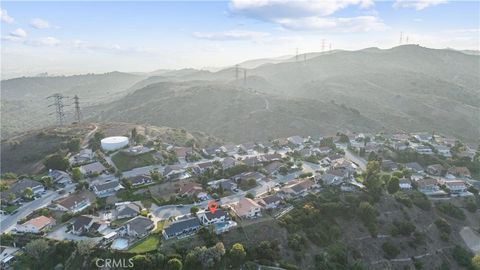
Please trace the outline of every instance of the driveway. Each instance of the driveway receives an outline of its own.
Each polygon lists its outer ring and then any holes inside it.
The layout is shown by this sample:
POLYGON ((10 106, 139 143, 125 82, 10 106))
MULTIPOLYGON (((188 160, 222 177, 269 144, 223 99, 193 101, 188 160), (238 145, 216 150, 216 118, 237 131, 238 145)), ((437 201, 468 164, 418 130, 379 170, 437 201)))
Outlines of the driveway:
POLYGON ((51 232, 46 235, 46 238, 48 238, 61 241, 66 240, 78 241, 85 240, 93 241, 93 242, 97 243, 103 238, 101 237, 96 237, 92 238, 84 236, 80 236, 67 232, 67 225, 64 225, 51 232))

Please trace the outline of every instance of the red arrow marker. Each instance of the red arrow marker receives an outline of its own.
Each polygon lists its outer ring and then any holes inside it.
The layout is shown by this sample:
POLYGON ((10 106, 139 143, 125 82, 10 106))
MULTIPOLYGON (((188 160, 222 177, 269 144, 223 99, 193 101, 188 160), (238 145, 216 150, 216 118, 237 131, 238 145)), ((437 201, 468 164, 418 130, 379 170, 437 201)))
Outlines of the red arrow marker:
POLYGON ((208 206, 208 208, 213 215, 218 207, 218 204, 214 201, 209 201, 208 206))

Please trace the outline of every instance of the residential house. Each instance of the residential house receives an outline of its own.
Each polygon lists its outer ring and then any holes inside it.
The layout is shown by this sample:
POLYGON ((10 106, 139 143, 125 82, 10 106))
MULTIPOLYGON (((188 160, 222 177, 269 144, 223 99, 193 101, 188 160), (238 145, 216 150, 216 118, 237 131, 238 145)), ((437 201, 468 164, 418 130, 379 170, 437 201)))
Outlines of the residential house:
POLYGON ((432 141, 432 138, 433 140, 432 134, 425 132, 421 132, 423 133, 418 133, 413 135, 414 138, 421 142, 425 142, 426 143, 432 141))
POLYGON ((445 174, 446 170, 441 164, 435 164, 427 166, 427 170, 426 168, 427 173, 436 176, 443 176, 445 174))
POLYGON ((128 178, 128 182, 129 180, 132 186, 133 187, 150 184, 154 182, 153 181, 150 175, 147 175, 143 174, 145 175, 140 175, 128 178))
POLYGON ((236 164, 236 160, 234 158, 230 157, 228 157, 224 158, 221 162, 222 163, 222 167, 224 170, 227 169, 234 167, 236 164))
POLYGON ((197 198, 204 200, 204 199, 208 199, 208 197, 207 193, 203 192, 203 189, 201 185, 197 183, 193 182, 189 182, 182 186, 178 194, 181 196, 185 196, 197 198))
POLYGON ((104 167, 103 164, 97 161, 92 163, 80 166, 80 172, 84 175, 101 174, 106 171, 105 165, 104 167))
POLYGON ((321 147, 314 149, 314 153, 315 152, 319 154, 324 155, 328 154, 331 150, 331 148, 327 146, 322 146, 324 147, 321 147))
POLYGON ((424 173, 424 169, 421 165, 416 162, 405 163, 405 168, 409 170, 414 173, 424 173))
POLYGON ((350 173, 345 169, 332 169, 334 170, 329 170, 324 173, 321 178, 323 182, 323 184, 328 185, 338 185, 345 181, 349 179, 350 175, 350 173))
POLYGON ((95 193, 96 196, 101 198, 103 197, 107 197, 113 195, 118 191, 124 188, 123 187, 117 180, 113 180, 113 181, 104 182, 104 183, 95 184, 91 186, 91 190, 95 193))
POLYGON ((238 152, 238 147, 235 145, 234 145, 228 144, 230 145, 225 145, 220 147, 219 150, 225 154, 225 155, 232 156, 236 155, 238 152))
POLYGON ((203 148, 201 152, 202 156, 204 156, 206 158, 213 158, 219 151, 217 147, 210 147, 208 148, 203 148))
POLYGON ((449 174, 457 177, 470 178, 471 176, 470 170, 466 167, 452 167, 448 169, 447 173, 449 174))
POLYGON ((212 161, 209 161, 205 162, 197 163, 196 166, 198 169, 199 173, 203 173, 209 169, 214 169, 215 166, 213 162, 212 161))
POLYGON ((233 209, 236 214, 241 218, 255 218, 261 216, 261 206, 253 200, 249 198, 241 198, 238 203, 233 206, 233 209))
POLYGON ((382 165, 381 165, 383 170, 386 171, 394 171, 398 169, 398 167, 396 163, 391 160, 382 160, 382 165))
POLYGON ((1 193, 1 197, 2 201, 7 202, 8 202, 10 194, 14 194, 16 196, 12 199, 14 200, 9 201, 10 203, 17 202, 22 196, 24 191, 29 188, 33 191, 33 196, 40 194, 45 191, 44 187, 40 182, 33 180, 25 178, 19 180, 12 184, 8 190, 1 193))
POLYGON ((164 228, 162 233, 165 239, 169 240, 168 239, 176 237, 180 238, 195 233, 201 226, 199 219, 196 217, 192 218, 177 221, 170 224, 166 227, 164 228))
POLYGON ((84 195, 76 194, 74 194, 67 197, 58 200, 53 203, 55 209, 62 211, 64 211, 75 214, 85 209, 91 205, 91 203, 88 197, 84 195))
POLYGON ((71 233, 78 235, 89 231, 90 228, 95 221, 95 217, 88 215, 82 215, 75 218, 72 224, 71 233))
POLYGON ((419 154, 428 155, 432 155, 433 153, 432 149, 428 146, 422 145, 417 145, 413 146, 414 150, 419 154))
POLYGON ((163 173, 164 177, 168 180, 176 180, 188 178, 190 176, 182 166, 178 165, 167 165, 164 169, 163 173))
POLYGON ((465 181, 461 180, 455 180, 451 181, 445 181, 445 185, 449 190, 451 194, 455 194, 456 195, 461 194, 467 192, 467 187, 465 181))
POLYGON ((116 203, 115 213, 116 219, 132 218, 138 216, 141 212, 143 208, 143 204, 139 201, 134 201, 136 202, 128 202, 116 203))
POLYGON ((29 220, 22 224, 20 224, 15 227, 17 232, 39 233, 42 232, 46 231, 52 228, 56 223, 55 219, 48 217, 42 215, 29 220))
POLYGON ((219 179, 221 180, 217 180, 209 182, 208 181, 208 185, 215 189, 217 189, 221 187, 224 190, 235 191, 237 188, 237 184, 231 179, 219 179))
POLYGON ((20 251, 20 248, 7 246, 0 246, 0 269, 9 269, 10 265, 15 261, 17 253, 20 251))
POLYGON ((449 147, 442 145, 434 145, 434 147, 437 151, 439 155, 446 157, 450 157, 452 156, 450 151, 450 147, 449 147))
POLYGON ((436 192, 439 191, 438 183, 437 179, 429 178, 425 178, 417 181, 417 187, 419 191, 425 194, 431 194, 436 192))
POLYGON ((288 137, 287 140, 290 143, 296 146, 299 146, 303 144, 304 142, 304 138, 303 138, 299 136, 290 136, 292 137, 288 137))
POLYGON ((277 153, 274 153, 270 154, 264 154, 257 157, 259 157, 259 161, 263 163, 266 163, 274 161, 280 161, 282 158, 281 154, 277 153))
POLYGON ((142 238, 146 236, 154 227, 154 222, 150 219, 146 217, 140 216, 138 216, 126 222, 122 227, 130 237, 142 238))
POLYGON ((246 172, 238 174, 230 178, 232 179, 238 183, 238 182, 246 180, 253 179, 257 181, 257 182, 265 179, 266 177, 262 173, 253 171, 255 172, 246 172))
POLYGON ((193 148, 191 147, 176 147, 175 146, 174 151, 178 159, 182 161, 185 161, 188 156, 192 154, 193 154, 193 148))
POLYGON ((93 149, 81 149, 78 154, 74 155, 72 159, 72 164, 81 164, 88 163, 94 160, 94 152, 91 150, 93 149))
POLYGON ((251 142, 247 143, 246 143, 239 145, 239 150, 243 151, 243 152, 248 154, 251 155, 255 153, 255 148, 256 144, 251 142))
POLYGON ((63 171, 57 170, 51 170, 50 168, 49 173, 49 177, 51 177, 54 183, 62 185, 66 185, 72 183, 72 179, 69 174, 63 171))
POLYGON ((402 142, 396 142, 393 144, 393 148, 398 151, 402 151, 407 149, 408 145, 408 143, 404 141, 400 141, 402 142))
POLYGON ((265 197, 261 198, 257 201, 260 206, 266 209, 273 209, 278 207, 282 200, 282 198, 276 194, 272 194, 274 195, 269 195, 265 197))
POLYGON ((277 161, 273 161, 264 167, 264 168, 268 175, 273 174, 277 172, 283 164, 281 162, 277 161))
POLYGON ((208 210, 206 211, 201 211, 197 213, 197 216, 199 220, 202 225, 209 225, 227 221, 228 219, 229 221, 229 216, 227 212, 221 209, 217 209, 217 210, 213 212, 213 213, 208 210))
POLYGON ((306 180, 296 180, 290 181, 287 185, 282 188, 280 192, 286 197, 288 198, 303 197, 307 195, 308 194, 308 190, 312 188, 315 184, 312 180, 308 179, 304 179, 306 180))
POLYGON ((406 178, 402 178, 400 179, 399 180, 399 186, 401 190, 410 190, 412 189, 412 185, 410 180, 406 178))

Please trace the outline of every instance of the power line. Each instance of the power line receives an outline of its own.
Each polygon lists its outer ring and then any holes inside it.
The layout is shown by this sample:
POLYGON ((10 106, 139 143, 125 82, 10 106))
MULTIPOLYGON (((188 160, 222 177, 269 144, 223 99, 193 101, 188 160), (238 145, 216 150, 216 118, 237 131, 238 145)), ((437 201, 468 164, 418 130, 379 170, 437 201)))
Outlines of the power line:
POLYGON ((75 118, 77 122, 80 122, 82 118, 82 116, 79 103, 79 98, 76 94, 73 98, 74 99, 75 111, 75 118))
POLYGON ((64 105, 63 103, 63 99, 66 98, 66 97, 61 94, 57 93, 46 98, 49 99, 53 99, 53 103, 48 106, 49 107, 55 106, 55 112, 49 114, 56 114, 56 117, 58 122, 60 126, 64 125, 65 121, 65 118, 64 107, 69 105, 64 105))

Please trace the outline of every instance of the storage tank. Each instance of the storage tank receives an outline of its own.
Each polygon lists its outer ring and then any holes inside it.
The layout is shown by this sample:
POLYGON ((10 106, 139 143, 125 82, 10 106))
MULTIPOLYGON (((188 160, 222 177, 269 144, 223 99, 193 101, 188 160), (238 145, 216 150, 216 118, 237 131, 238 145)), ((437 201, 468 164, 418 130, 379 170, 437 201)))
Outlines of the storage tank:
POLYGON ((108 137, 101 140, 101 146, 103 150, 108 151, 112 151, 120 149, 128 145, 129 144, 129 140, 128 137, 120 136, 111 136, 113 137, 108 137))

